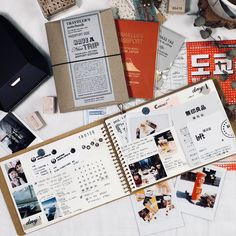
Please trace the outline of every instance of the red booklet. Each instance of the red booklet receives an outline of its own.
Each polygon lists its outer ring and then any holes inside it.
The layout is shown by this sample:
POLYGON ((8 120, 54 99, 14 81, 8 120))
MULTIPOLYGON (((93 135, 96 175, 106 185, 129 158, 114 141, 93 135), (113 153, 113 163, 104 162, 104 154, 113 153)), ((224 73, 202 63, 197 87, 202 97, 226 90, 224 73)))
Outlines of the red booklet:
POLYGON ((123 63, 124 65, 127 84, 129 95, 130 97, 139 98, 152 99, 154 96, 154 82, 155 76, 156 56, 158 40, 159 22, 148 22, 129 20, 116 20, 116 24, 121 51, 123 63))
POLYGON ((213 41, 197 42, 187 42, 187 53, 188 75, 188 80, 189 84, 199 81, 206 78, 217 78, 221 86, 228 104, 236 104, 236 90, 233 86, 232 82, 234 83, 236 80, 236 70, 235 66, 236 62, 236 58, 230 59, 226 58, 226 52, 236 47, 236 40, 225 40, 223 41, 219 41, 218 47, 213 41), (228 77, 222 78, 224 74, 228 77))

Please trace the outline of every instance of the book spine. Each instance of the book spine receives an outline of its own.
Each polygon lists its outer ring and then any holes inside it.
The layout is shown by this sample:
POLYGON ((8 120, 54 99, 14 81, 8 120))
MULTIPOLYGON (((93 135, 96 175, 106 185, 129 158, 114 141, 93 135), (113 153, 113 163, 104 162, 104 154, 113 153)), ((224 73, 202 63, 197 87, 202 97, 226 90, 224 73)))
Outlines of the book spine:
POLYGON ((125 160, 123 156, 122 151, 117 140, 116 136, 114 132, 111 124, 110 123, 106 123, 107 127, 111 140, 113 146, 116 151, 117 155, 118 156, 117 161, 119 164, 122 172, 123 172, 125 180, 128 186, 130 192, 132 192, 134 188, 135 190, 135 185, 133 181, 133 179, 130 172, 125 160))
POLYGON ((105 126, 102 128, 102 132, 105 140, 109 148, 110 153, 115 167, 121 183, 125 194, 129 194, 131 193, 129 185, 127 180, 125 176, 125 174, 122 168, 122 166, 119 160, 119 155, 115 148, 114 143, 112 140, 112 137, 109 135, 110 133, 106 127, 105 126))

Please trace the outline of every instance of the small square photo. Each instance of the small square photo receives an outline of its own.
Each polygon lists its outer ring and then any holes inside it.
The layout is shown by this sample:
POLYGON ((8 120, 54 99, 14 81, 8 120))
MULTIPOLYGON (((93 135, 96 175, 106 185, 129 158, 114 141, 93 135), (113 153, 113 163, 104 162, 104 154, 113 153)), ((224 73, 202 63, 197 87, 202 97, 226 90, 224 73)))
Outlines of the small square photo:
POLYGON ((163 178, 167 176, 165 170, 158 154, 152 156, 139 161, 129 165, 129 167, 136 187, 142 187, 155 182, 158 180, 163 178))

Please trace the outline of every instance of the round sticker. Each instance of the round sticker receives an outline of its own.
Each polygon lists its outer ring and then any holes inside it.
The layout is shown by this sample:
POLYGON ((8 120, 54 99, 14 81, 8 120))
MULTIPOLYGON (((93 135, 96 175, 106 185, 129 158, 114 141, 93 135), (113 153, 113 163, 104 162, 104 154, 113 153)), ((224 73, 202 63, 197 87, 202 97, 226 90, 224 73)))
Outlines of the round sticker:
POLYGON ((37 161, 36 160, 36 157, 32 157, 31 160, 33 162, 37 161))
POLYGON ((37 152, 38 156, 44 156, 45 154, 45 153, 44 149, 39 149, 37 152))
POLYGON ((54 156, 57 152, 54 148, 51 153, 52 153, 54 156))
POLYGON ((142 112, 145 116, 146 115, 150 113, 150 109, 148 107, 144 107, 142 110, 142 112))

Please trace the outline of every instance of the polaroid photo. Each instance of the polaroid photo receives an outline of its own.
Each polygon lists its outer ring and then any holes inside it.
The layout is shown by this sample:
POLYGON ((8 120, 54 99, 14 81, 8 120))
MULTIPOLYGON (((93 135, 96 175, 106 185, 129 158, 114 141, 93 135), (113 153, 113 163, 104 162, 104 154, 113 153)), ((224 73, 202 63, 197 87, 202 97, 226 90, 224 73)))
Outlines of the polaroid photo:
POLYGON ((10 112, 11 113, 4 113, 0 118, 0 148, 4 149, 8 154, 14 153, 21 150, 26 148, 29 146, 40 142, 41 140, 36 134, 31 131, 31 130, 17 115, 10 112))
POLYGON ((179 204, 181 211, 188 214, 199 217, 209 220, 213 220, 214 218, 220 197, 226 172, 226 170, 222 168, 213 165, 209 165, 192 171, 187 172, 179 176, 176 183, 176 194, 179 204))
POLYGON ((154 112, 151 112, 153 113, 147 115, 138 113, 127 113, 126 117, 127 121, 128 136, 129 142, 132 142, 133 140, 140 139, 147 136, 168 128, 171 126, 170 113, 167 111, 158 111, 154 112))
POLYGON ((176 198, 174 189, 170 181, 166 181, 156 184, 151 187, 145 188, 138 191, 130 197, 132 204, 134 213, 139 230, 141 236, 143 236, 161 232, 181 227, 184 225, 182 217, 178 208, 178 203, 176 198))

